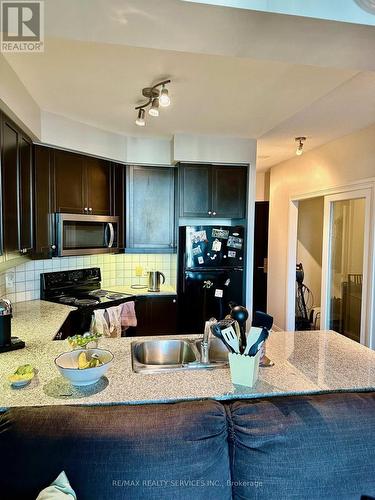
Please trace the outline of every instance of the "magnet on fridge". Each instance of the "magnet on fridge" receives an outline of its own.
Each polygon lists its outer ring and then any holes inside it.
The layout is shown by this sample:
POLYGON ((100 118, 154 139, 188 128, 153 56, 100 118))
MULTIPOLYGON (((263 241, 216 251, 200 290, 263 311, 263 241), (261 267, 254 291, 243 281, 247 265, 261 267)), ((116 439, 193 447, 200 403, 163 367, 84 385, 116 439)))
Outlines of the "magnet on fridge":
POLYGON ((199 264, 203 264, 204 262, 204 260, 202 256, 199 256, 198 258, 198 262, 199 264))
POLYGON ((229 236, 227 244, 227 247, 231 247, 239 250, 242 248, 243 240, 242 238, 237 237, 233 236, 229 236))
POLYGON ((223 290, 221 289, 216 289, 215 292, 214 296, 220 298, 224 297, 223 296, 223 290))
POLYGON ((236 256, 236 251, 228 251, 228 257, 231 258, 235 258, 236 256))
POLYGON ((217 256, 217 254, 216 254, 212 257, 210 257, 211 260, 215 260, 217 256))
POLYGON ((213 242, 212 247, 212 251, 219 252, 221 249, 222 243, 217 239, 216 238, 213 242))
POLYGON ((228 239, 229 233, 229 231, 228 230, 218 229, 214 228, 213 230, 212 228, 212 237, 224 239, 228 239))
POLYGON ((201 242, 208 240, 207 239, 206 231, 204 230, 200 231, 192 232, 190 234, 191 240, 194 244, 201 242))
POLYGON ((239 257, 239 260, 243 260, 243 258, 241 257, 239 257))
POLYGON ((192 251, 193 256, 195 256, 201 253, 202 253, 200 245, 196 246, 198 247, 194 247, 193 246, 192 251))
POLYGON ((227 255, 224 255, 223 258, 226 259, 227 257, 227 255))
POLYGON ((231 278, 229 278, 225 281, 224 286, 229 286, 231 280, 229 279, 231 278))

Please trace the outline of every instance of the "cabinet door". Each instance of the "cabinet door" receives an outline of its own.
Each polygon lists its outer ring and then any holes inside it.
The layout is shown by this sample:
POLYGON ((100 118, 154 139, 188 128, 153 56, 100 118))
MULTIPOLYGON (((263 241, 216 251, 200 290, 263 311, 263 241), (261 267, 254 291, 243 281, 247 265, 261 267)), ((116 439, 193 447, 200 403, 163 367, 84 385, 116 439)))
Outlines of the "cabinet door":
POLYGON ((3 218, 3 244, 4 250, 11 252, 19 250, 19 223, 18 200, 18 131, 4 117, 2 125, 2 196, 3 218))
POLYGON ((127 221, 125 221, 127 229, 127 247, 131 248, 156 249, 170 249, 174 247, 174 169, 167 167, 141 167, 133 166, 128 168, 127 189, 127 221))
POLYGON ((125 247, 125 227, 124 223, 125 219, 125 196, 126 174, 126 166, 119 164, 112 164, 112 179, 111 214, 119 218, 118 237, 118 245, 121 250, 125 247))
POLYGON ((246 210, 246 194, 247 172, 247 168, 240 166, 213 166, 213 215, 217 217, 226 218, 245 218, 246 210))
POLYGON ((35 212, 34 223, 34 251, 36 257, 45 258, 51 257, 53 252, 54 238, 54 211, 53 190, 51 189, 53 178, 53 157, 54 153, 52 149, 41 146, 34 146, 34 201, 34 208, 35 212))
POLYGON ((87 213, 84 208, 89 208, 85 204, 85 186, 84 171, 85 173, 84 157, 74 153, 58 150, 54 150, 54 157, 55 201, 55 211, 69 213, 87 213))
POLYGON ((159 297, 141 297, 137 299, 135 307, 137 319, 137 327, 132 331, 131 331, 129 336, 146 336, 153 335, 176 334, 177 328, 177 300, 176 296, 161 296, 159 297))
POLYGON ((180 217, 207 217, 212 215, 208 212, 212 212, 212 192, 211 169, 210 165, 184 165, 180 165, 180 217))
POLYGON ((85 159, 86 173, 86 196, 88 211, 90 214, 99 215, 111 215, 111 166, 110 162, 96 158, 86 157, 85 159))
POLYGON ((20 137, 19 146, 19 213, 20 235, 20 247, 24 252, 29 251, 33 248, 33 180, 32 157, 32 144, 23 137, 20 137))
POLYGON ((152 321, 151 330, 154 335, 176 334, 177 330, 177 298, 174 296, 170 296, 166 297, 153 297, 149 299, 150 307, 150 314, 152 321))

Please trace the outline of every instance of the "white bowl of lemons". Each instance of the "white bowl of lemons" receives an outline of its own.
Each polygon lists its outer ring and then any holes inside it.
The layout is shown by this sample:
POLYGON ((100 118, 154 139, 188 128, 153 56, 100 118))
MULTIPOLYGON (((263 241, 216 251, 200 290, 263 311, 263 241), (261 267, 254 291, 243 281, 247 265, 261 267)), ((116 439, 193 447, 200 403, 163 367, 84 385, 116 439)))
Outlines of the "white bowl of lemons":
POLYGON ((78 349, 60 354, 55 360, 55 364, 61 375, 70 381, 73 386, 87 386, 98 382, 101 377, 104 376, 111 365, 114 357, 110 351, 96 348, 97 349, 78 349))

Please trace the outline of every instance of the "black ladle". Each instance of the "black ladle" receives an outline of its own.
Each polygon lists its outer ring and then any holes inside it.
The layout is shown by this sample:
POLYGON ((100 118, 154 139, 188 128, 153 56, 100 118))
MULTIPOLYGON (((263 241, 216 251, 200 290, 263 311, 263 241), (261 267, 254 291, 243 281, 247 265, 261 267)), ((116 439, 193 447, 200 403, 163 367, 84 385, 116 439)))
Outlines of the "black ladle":
POLYGON ((249 316, 249 314, 246 308, 242 306, 237 305, 231 309, 230 316, 239 323, 240 331, 240 351, 241 355, 244 351, 246 346, 246 331, 245 324, 249 316))

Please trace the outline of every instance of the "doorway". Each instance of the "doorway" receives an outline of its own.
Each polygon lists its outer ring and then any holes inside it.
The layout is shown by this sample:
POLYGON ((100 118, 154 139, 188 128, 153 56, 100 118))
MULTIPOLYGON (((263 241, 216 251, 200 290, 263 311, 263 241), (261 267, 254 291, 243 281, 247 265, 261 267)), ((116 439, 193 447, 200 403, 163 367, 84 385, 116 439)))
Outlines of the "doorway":
POLYGON ((253 283, 253 312, 258 311, 267 312, 267 269, 268 247, 269 212, 269 201, 260 201, 255 203, 254 237, 254 260, 253 283))
POLYGON ((366 343, 369 338, 369 333, 366 328, 367 305, 368 263, 369 254, 370 212, 371 190, 357 190, 349 193, 343 193, 325 197, 324 208, 324 219, 323 266, 325 272, 322 282, 322 324, 323 328, 334 330, 357 342, 366 343))
POLYGON ((360 189, 350 187, 338 193, 332 190, 314 195, 297 197, 290 201, 287 298, 287 314, 286 329, 291 330, 298 328, 299 307, 306 299, 307 319, 306 327, 301 329, 330 329, 360 343, 373 347, 375 340, 371 336, 374 312, 373 277, 374 272, 373 255, 374 242, 373 221, 373 185, 369 184, 366 188, 360 189), (298 279, 302 277, 296 271, 296 264, 302 262, 304 270, 303 278, 306 289, 303 301, 298 303, 302 291, 298 289, 298 279))

